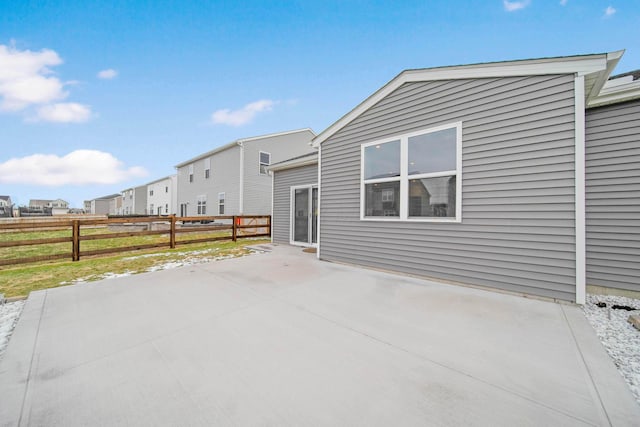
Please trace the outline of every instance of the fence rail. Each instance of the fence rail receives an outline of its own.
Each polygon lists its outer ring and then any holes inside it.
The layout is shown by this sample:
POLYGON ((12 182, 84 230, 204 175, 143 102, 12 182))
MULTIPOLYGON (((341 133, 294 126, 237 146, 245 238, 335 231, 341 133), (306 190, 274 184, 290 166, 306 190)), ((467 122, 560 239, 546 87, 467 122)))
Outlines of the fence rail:
POLYGON ((263 237, 271 237, 271 217, 267 215, 247 216, 213 216, 179 217, 173 215, 165 217, 152 216, 144 217, 89 219, 62 219, 58 221, 43 222, 35 221, 22 221, 18 223, 0 223, 0 266, 14 265, 53 260, 68 259, 79 261, 82 256, 94 256, 154 248, 174 248, 179 245, 228 240, 235 241, 242 238, 263 237), (10 252, 25 248, 52 245, 59 245, 70 242, 70 251, 56 251, 52 249, 43 253, 29 253, 29 256, 17 257, 10 252), (70 235, 52 237, 22 238, 22 234, 44 234, 59 233, 70 235), (127 244, 120 246, 111 246, 114 239, 128 239, 127 244), (149 243, 144 238, 157 238, 149 243))

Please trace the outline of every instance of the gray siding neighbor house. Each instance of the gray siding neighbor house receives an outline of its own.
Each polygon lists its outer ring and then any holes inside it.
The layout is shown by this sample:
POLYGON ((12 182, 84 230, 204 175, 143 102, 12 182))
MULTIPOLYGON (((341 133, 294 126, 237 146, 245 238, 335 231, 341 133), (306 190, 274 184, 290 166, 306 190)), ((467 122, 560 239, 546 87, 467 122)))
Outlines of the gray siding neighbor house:
POLYGON ((240 139, 176 165, 177 173, 177 212, 178 216, 219 215, 267 215, 271 213, 272 179, 268 172, 268 167, 273 163, 314 151, 310 143, 315 134, 309 128, 248 138, 240 139))
MULTIPOLYGON (((593 141, 587 144, 585 135, 596 136, 598 125, 616 115, 628 115, 620 122, 634 121, 635 104, 604 107, 622 100, 607 79, 624 52, 514 61, 404 71, 316 137, 313 145, 319 149, 319 259, 355 264, 456 283, 584 303, 587 280, 602 280, 595 268, 587 267, 587 252, 591 261, 603 245, 633 262, 639 250, 624 234, 622 222, 597 223, 587 214, 605 203, 596 200, 593 173, 602 162, 593 141), (594 245, 597 238, 618 240, 613 243, 594 245), (587 113, 587 107, 602 106, 587 113)), ((639 154, 637 135, 613 142, 612 138, 637 133, 637 127, 612 122, 599 130, 605 144, 622 144, 612 150, 628 149, 629 163, 639 154)), ((620 212, 635 213, 617 218, 637 227, 637 205, 623 197, 620 212)), ((636 184, 620 179, 621 190, 637 201, 636 184)), ((278 199, 283 197, 278 188, 274 189, 274 224, 280 224, 278 199)), ((295 182, 276 171, 274 181, 290 188, 295 182)), ((274 229, 274 241, 286 238, 287 222, 282 223, 286 234, 274 229)), ((607 273, 608 279, 622 284, 624 278, 607 273)), ((624 274, 636 274, 628 264, 624 274)))
POLYGON ((148 215, 147 206, 147 184, 135 187, 129 188, 122 191, 122 202, 119 214, 124 215, 148 215))
POLYGON ((113 194, 105 196, 85 201, 84 204, 85 212, 91 214, 115 215, 119 213, 115 208, 114 200, 123 198, 120 194, 113 194))

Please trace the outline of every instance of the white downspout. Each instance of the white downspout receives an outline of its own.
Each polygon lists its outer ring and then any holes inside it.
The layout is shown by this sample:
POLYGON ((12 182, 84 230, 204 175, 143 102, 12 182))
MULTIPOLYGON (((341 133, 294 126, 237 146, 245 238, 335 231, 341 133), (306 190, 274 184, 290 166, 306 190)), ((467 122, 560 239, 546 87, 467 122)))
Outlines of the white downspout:
POLYGON ((585 304, 586 298, 586 179, 585 175, 586 163, 585 154, 586 150, 585 146, 586 142, 585 131, 586 124, 585 115, 585 87, 584 76, 580 75, 575 77, 575 87, 574 91, 575 97, 575 233, 576 283, 576 303, 581 305, 585 304))
POLYGON ((240 175, 239 186, 239 215, 243 215, 243 209, 244 187, 244 146, 242 141, 238 141, 237 143, 240 147, 240 160, 239 171, 240 175))

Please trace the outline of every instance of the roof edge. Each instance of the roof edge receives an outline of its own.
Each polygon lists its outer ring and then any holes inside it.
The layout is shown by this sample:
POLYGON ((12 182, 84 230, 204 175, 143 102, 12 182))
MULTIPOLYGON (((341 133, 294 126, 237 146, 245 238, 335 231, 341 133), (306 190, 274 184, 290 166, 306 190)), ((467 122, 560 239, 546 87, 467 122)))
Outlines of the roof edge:
POLYGON ((175 165, 174 168, 180 168, 196 161, 233 147, 237 145, 242 145, 242 143, 262 139, 297 133, 310 132, 314 137, 318 135, 310 128, 302 128, 293 130, 274 133, 268 134, 245 138, 240 138, 204 153, 201 154, 175 165))
POLYGON ((318 153, 314 152, 304 156, 292 159, 286 160, 270 166, 268 170, 273 172, 278 171, 304 166, 316 164, 318 163, 318 153))
POLYGON ((560 74, 571 74, 584 75, 606 71, 603 85, 612 68, 608 70, 610 64, 615 65, 625 51, 614 51, 616 52, 560 57, 518 60, 431 68, 410 70, 405 70, 367 98, 353 109, 316 136, 312 141, 314 147, 318 147, 325 141, 403 84, 412 82, 480 78, 505 77, 533 75, 560 74))

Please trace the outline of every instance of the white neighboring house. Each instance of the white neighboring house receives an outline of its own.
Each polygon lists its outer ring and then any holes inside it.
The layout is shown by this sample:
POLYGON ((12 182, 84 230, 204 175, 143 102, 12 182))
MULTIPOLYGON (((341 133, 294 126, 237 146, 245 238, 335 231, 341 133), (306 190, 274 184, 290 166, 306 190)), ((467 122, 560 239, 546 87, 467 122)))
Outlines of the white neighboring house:
POLYGON ((176 165, 177 173, 177 212, 178 216, 255 215, 271 215, 272 178, 267 169, 270 164, 315 151, 309 144, 316 134, 308 128, 254 137, 239 139, 176 165))
POLYGON ((122 191, 122 205, 120 215, 147 215, 147 185, 140 185, 142 186, 132 187, 122 191))
POLYGON ((177 175, 175 174, 151 182, 147 184, 147 212, 151 215, 167 215, 176 214, 177 206, 177 196, 176 192, 177 186, 177 175))
POLYGON ((68 213, 69 209, 69 204, 67 201, 60 199, 51 200, 43 199, 31 199, 29 203, 29 208, 44 211, 50 209, 52 215, 63 215, 68 213))
POLYGON ((12 208, 13 205, 10 196, 0 196, 0 217, 13 217, 12 208))

